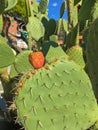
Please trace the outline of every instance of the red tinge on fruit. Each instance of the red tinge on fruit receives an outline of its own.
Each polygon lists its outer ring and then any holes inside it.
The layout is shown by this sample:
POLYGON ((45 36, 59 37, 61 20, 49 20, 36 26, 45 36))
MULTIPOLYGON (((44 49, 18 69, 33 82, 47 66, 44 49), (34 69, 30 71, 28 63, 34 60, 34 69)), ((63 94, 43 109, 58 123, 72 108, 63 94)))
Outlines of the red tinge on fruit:
POLYGON ((31 64, 35 69, 39 69, 40 68, 44 65, 45 61, 45 60, 44 56, 42 52, 31 52, 29 55, 29 60, 31 64))
POLYGON ((31 0, 30 1, 31 6, 33 3, 33 1, 31 0))
POLYGON ((81 7, 81 5, 79 3, 77 6, 78 11, 81 7))

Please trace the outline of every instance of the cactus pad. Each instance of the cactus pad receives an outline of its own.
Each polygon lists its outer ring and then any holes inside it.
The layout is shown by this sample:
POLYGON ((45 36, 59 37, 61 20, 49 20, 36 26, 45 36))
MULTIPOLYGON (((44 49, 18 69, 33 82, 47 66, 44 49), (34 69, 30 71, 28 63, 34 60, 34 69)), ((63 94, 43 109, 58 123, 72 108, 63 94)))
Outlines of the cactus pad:
POLYGON ((33 51, 24 51, 20 53, 16 56, 14 64, 15 68, 18 73, 23 73, 27 71, 34 69, 33 68, 29 61, 29 57, 28 59, 30 53, 33 51))
POLYGON ((83 52, 82 48, 78 45, 77 45, 75 46, 74 46, 68 49, 66 52, 69 57, 69 59, 74 61, 75 62, 83 68, 85 67, 85 64, 83 56, 83 52))
POLYGON ((30 73, 27 74, 22 77, 19 83, 18 90, 18 94, 16 97, 15 102, 17 107, 18 121, 22 123, 23 127, 27 130, 32 130, 30 129, 37 130, 83 130, 89 128, 98 118, 98 107, 93 93, 91 84, 89 79, 85 72, 78 65, 73 62, 62 60, 58 60, 48 66, 42 68, 37 71, 35 70, 30 73))
POLYGON ((6 40, 5 39, 0 37, 0 61, 1 65, 0 63, 0 68, 6 67, 13 63, 15 59, 14 53, 13 52, 9 46, 9 45, 6 44, 6 40), (2 38, 2 42, 1 40, 2 38))
POLYGON ((27 28, 28 32, 31 32, 32 38, 36 40, 37 42, 39 40, 44 36, 45 30, 44 26, 40 20, 34 17, 30 17, 29 19, 29 23, 27 24, 27 28))

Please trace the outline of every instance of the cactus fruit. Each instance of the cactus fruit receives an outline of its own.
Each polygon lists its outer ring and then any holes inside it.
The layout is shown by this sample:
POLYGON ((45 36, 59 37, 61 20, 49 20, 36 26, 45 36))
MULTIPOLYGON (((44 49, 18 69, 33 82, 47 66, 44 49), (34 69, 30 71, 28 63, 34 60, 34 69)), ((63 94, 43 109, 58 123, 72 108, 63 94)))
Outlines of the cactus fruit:
POLYGON ((40 68, 44 65, 45 61, 45 60, 44 56, 42 52, 31 52, 29 55, 29 60, 31 64, 35 69, 39 69, 40 68))
POLYGON ((17 108, 17 121, 19 121, 26 130, 32 130, 30 129, 37 130, 83 130, 88 128, 95 123, 98 118, 98 107, 94 95, 90 81, 87 75, 84 70, 81 69, 79 65, 75 64, 73 61, 61 60, 57 60, 51 64, 43 67, 37 70, 34 70, 30 73, 28 73, 24 75, 23 76, 18 84, 17 92, 18 92, 15 99, 15 103, 17 108))

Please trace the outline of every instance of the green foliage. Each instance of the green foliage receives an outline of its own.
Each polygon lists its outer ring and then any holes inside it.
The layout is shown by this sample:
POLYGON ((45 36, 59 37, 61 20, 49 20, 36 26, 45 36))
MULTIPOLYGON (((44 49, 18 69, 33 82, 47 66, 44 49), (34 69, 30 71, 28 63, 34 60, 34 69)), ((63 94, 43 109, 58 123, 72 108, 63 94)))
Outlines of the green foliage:
POLYGON ((25 0, 9 0, 8 2, 8 6, 5 10, 6 14, 7 13, 15 15, 13 16, 18 15, 22 18, 26 18, 27 13, 25 0))

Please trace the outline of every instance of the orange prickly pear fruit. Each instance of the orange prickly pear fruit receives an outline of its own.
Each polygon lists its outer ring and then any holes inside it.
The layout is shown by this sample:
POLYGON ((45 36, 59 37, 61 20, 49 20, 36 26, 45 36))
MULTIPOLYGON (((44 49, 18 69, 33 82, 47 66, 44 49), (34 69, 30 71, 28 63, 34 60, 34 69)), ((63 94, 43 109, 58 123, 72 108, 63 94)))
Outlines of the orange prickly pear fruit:
POLYGON ((31 52, 29 55, 29 60, 31 64, 35 69, 39 69, 40 68, 44 65, 45 61, 45 60, 44 56, 42 52, 31 52))

